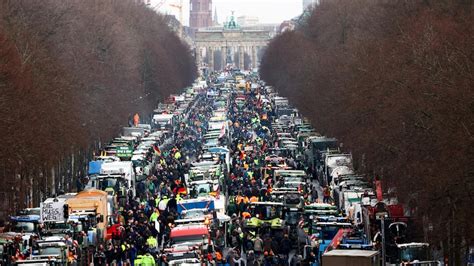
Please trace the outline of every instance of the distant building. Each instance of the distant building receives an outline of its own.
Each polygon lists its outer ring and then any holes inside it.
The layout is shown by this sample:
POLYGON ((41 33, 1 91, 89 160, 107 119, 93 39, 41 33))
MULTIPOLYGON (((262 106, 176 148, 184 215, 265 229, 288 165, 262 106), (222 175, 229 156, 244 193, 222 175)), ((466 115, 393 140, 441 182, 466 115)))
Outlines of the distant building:
POLYGON ((205 28, 209 27, 213 25, 212 14, 212 0, 190 0, 190 11, 189 24, 191 29, 195 30, 201 28, 205 28))
POLYGON ((243 27, 250 26, 254 26, 259 24, 259 18, 254 16, 240 16, 238 17, 237 18, 237 23, 243 27))

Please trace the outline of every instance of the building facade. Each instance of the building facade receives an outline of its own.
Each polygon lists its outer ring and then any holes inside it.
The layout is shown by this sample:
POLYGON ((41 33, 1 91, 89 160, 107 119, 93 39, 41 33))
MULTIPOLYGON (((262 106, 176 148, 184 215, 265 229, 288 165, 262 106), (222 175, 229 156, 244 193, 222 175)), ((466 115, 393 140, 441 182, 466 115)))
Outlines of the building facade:
POLYGON ((213 25, 212 16, 212 0, 190 0, 190 10, 189 25, 191 29, 207 28, 213 25))

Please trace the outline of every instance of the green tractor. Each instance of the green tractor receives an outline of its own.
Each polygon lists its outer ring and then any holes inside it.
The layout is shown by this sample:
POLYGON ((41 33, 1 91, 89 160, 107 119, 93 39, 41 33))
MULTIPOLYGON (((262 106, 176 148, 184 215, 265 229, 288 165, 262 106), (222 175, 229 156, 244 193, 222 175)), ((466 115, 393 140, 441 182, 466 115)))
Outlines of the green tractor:
POLYGON ((275 232, 278 231, 282 231, 285 227, 285 223, 283 219, 284 204, 280 202, 251 202, 249 205, 248 211, 252 216, 244 221, 244 228, 250 231, 258 231, 261 235, 269 231, 275 232))

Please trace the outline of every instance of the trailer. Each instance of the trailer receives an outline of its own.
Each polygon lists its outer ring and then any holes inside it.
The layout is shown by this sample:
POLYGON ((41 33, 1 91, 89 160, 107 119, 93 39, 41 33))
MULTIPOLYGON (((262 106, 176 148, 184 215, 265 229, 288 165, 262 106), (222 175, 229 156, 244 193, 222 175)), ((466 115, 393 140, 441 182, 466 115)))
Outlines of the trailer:
POLYGON ((327 266, 381 266, 380 254, 378 251, 368 250, 346 249, 336 249, 331 251, 324 253, 322 257, 322 265, 327 266))

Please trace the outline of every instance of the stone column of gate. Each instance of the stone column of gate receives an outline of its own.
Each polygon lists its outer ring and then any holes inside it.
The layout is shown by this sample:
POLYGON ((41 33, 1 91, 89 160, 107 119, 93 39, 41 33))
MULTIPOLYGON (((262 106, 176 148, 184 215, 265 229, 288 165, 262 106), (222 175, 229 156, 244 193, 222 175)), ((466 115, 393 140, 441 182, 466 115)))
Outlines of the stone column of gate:
POLYGON ((222 61, 221 66, 222 70, 226 67, 227 59, 227 48, 226 46, 222 46, 221 49, 221 63, 222 61))
POLYGON ((252 46, 251 54, 252 68, 256 68, 257 66, 257 48, 256 46, 252 46))
POLYGON ((249 54, 250 48, 249 46, 245 46, 244 59, 244 69, 245 67, 245 57, 246 53, 248 56, 250 53, 249 54))
POLYGON ((242 70, 244 70, 244 46, 240 46, 239 49, 239 68, 242 70))
POLYGON ((198 45, 196 45, 195 51, 196 63, 196 64, 199 70, 200 66, 201 68, 201 59, 202 61, 201 54, 201 47, 198 45))
POLYGON ((209 47, 207 48, 209 53, 208 55, 209 65, 209 67, 208 65, 210 71, 214 71, 214 51, 213 47, 209 47))

